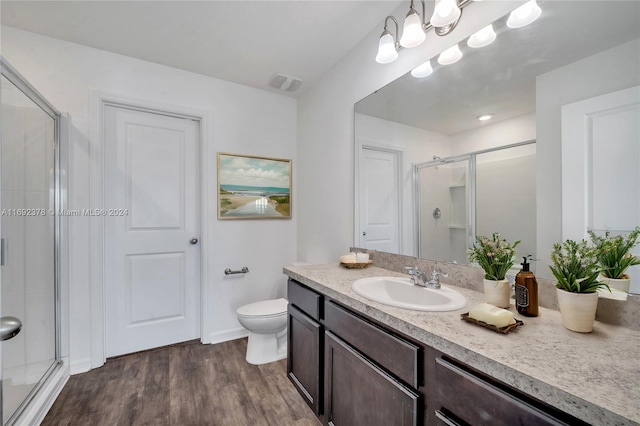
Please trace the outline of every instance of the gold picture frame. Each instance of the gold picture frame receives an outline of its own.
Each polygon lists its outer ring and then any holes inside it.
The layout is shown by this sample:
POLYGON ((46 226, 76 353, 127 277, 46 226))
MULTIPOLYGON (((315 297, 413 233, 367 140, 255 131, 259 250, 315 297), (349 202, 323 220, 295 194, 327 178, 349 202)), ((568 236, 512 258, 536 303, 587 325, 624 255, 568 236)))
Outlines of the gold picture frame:
POLYGON ((220 152, 217 155, 218 187, 217 196, 218 220, 261 219, 291 219, 292 160, 220 152))

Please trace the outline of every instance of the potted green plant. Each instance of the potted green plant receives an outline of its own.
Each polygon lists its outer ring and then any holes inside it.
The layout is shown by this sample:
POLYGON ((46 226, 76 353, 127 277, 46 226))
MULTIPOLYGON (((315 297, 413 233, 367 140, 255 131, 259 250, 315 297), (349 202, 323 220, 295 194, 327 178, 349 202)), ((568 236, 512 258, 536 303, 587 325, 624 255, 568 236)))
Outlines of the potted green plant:
POLYGON ((584 240, 579 243, 573 240, 566 240, 563 244, 555 243, 551 255, 552 264, 550 268, 557 281, 556 291, 563 324, 567 329, 578 332, 587 333, 592 331, 598 299, 597 290, 602 287, 608 288, 607 284, 598 280, 600 271, 597 258, 597 249, 584 240))
POLYGON ((509 308, 510 304, 510 286, 509 282, 506 278, 506 274, 513 265, 513 259, 515 252, 515 248, 520 242, 509 243, 497 233, 493 233, 491 240, 485 236, 477 236, 475 244, 469 250, 469 258, 471 262, 475 262, 482 268, 485 273, 483 282, 484 286, 485 302, 501 308, 509 308))
POLYGON ((606 230, 605 237, 597 236, 593 230, 588 231, 590 237, 597 250, 597 258, 601 276, 601 280, 605 282, 612 288, 629 293, 630 277, 625 273, 630 266, 640 265, 640 260, 629 252, 637 244, 640 233, 640 227, 636 227, 625 239, 621 234, 614 237, 610 236, 610 232, 606 230))

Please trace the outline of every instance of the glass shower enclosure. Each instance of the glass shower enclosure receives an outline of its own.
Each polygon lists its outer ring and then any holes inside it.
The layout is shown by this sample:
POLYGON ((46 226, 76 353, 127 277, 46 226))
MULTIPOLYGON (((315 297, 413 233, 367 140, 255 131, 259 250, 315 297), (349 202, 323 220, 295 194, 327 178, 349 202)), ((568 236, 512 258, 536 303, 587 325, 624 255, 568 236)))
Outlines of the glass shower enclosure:
POLYGON ((58 224, 56 212, 59 206, 58 163, 59 122, 60 114, 2 58, 1 97, 1 121, 0 226, 1 238, 0 311, 2 330, 2 341, 0 345, 2 404, 2 424, 16 424, 21 414, 46 380, 60 365, 59 273, 58 224))
POLYGON ((536 249, 536 167, 535 140, 500 147, 414 165, 414 186, 417 209, 415 219, 417 232, 416 251, 419 257, 463 264, 468 263, 468 250, 475 241, 476 235, 491 236, 495 231, 511 242, 520 240, 517 256, 532 255, 535 259, 536 249))

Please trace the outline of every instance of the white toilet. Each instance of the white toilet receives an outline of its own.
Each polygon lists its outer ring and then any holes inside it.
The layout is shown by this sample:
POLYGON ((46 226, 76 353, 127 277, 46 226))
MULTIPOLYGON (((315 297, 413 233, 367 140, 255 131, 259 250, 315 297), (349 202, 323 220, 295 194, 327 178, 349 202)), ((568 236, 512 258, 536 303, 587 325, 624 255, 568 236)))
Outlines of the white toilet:
POLYGON ((238 322, 250 332, 248 340, 246 359, 248 363, 258 365, 277 361, 287 357, 287 309, 288 301, 284 298, 268 300, 248 304, 237 309, 238 322))

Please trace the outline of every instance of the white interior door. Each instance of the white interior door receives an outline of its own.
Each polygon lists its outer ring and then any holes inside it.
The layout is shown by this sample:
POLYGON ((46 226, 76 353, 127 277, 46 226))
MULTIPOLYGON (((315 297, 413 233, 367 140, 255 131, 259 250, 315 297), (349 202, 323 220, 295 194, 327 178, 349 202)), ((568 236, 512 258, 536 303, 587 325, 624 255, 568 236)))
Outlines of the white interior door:
POLYGON ((360 182, 359 186, 360 194, 360 247, 399 254, 400 244, 400 202, 401 192, 399 186, 400 155, 396 152, 365 148, 361 149, 360 172, 360 182))
MULTIPOLYGON (((585 239, 587 228, 601 234, 608 230, 614 235, 627 233, 640 224, 640 119, 640 86, 630 88, 562 106, 562 183, 563 239, 585 239)), ((640 267, 631 267, 628 272, 632 277, 632 293, 640 293, 640 267)), ((636 247, 636 254, 640 254, 640 247, 636 247)))
POLYGON ((200 337, 200 272, 198 167, 199 127, 197 121, 114 106, 105 106, 104 127, 105 150, 105 244, 106 356, 113 356, 189 340, 200 337))

